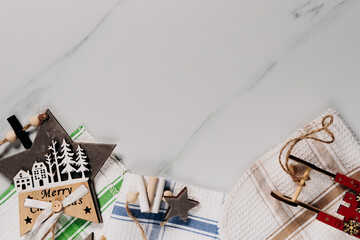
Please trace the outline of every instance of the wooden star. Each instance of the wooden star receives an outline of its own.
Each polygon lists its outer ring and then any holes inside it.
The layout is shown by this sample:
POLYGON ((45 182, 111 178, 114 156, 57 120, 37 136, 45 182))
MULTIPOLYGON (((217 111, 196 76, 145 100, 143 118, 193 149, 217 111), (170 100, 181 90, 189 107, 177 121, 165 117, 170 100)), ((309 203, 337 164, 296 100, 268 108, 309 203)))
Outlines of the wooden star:
POLYGON ((200 202, 194 200, 188 199, 188 196, 187 187, 184 187, 181 191, 177 196, 172 196, 164 197, 169 207, 166 212, 164 218, 166 220, 170 219, 172 217, 179 216, 182 220, 186 222, 189 210, 198 205, 199 203, 200 202))
POLYGON ((80 145, 85 150, 89 160, 90 168, 90 172, 89 176, 92 180, 96 175, 115 147, 116 145, 112 144, 82 143, 72 142, 72 140, 53 115, 48 109, 45 113, 50 117, 43 122, 39 128, 33 144, 31 148, 24 151, 0 160, 0 172, 12 181, 14 177, 21 169, 26 170, 30 170, 34 162, 45 158, 44 154, 48 152, 48 145, 50 145, 53 139, 60 142, 64 139, 71 145, 71 148, 75 150, 80 145))

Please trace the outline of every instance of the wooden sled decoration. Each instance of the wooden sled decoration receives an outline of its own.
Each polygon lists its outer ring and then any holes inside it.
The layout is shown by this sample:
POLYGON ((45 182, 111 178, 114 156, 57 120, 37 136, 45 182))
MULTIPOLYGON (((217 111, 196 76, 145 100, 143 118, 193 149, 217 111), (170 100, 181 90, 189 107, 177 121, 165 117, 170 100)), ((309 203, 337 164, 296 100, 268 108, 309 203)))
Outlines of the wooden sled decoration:
POLYGON ((360 239, 360 182, 356 180, 339 173, 334 174, 318 167, 301 159, 291 155, 290 154, 289 158, 307 167, 304 174, 302 179, 292 198, 277 191, 272 191, 271 196, 285 203, 295 207, 300 206, 317 213, 316 219, 328 225, 345 232, 351 235, 360 239), (297 200, 298 197, 305 183, 305 179, 309 174, 311 170, 315 170, 330 177, 334 179, 334 181, 346 187, 355 191, 357 195, 347 192, 342 200, 349 204, 349 208, 341 204, 337 212, 345 218, 342 220, 335 217, 322 211, 322 210, 303 202, 297 200))

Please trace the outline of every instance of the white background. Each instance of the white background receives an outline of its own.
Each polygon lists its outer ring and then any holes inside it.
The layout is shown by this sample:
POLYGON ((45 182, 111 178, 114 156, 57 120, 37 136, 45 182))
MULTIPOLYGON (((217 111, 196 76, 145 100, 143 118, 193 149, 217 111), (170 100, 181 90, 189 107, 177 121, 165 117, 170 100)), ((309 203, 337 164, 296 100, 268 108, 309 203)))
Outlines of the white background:
MULTIPOLYGON (((340 112, 356 133, 360 135, 359 82, 360 60, 360 0, 295 0, 291 1, 259 0, 246 1, 230 0, 185 0, 181 1, 165 0, 101 0, 65 0, 56 2, 44 0, 2 0, 0 4, 0 133, 3 137, 10 128, 5 118, 14 114, 25 124, 31 116, 50 108, 69 134, 82 122, 99 141, 118 144, 115 152, 133 172, 148 175, 161 175, 184 183, 219 191, 228 192, 245 171, 260 157, 302 125, 314 119, 331 107, 340 112)), ((11 181, 1 178, 0 190, 6 189, 11 181)), ((7 148, 2 145, 0 153, 7 148)))

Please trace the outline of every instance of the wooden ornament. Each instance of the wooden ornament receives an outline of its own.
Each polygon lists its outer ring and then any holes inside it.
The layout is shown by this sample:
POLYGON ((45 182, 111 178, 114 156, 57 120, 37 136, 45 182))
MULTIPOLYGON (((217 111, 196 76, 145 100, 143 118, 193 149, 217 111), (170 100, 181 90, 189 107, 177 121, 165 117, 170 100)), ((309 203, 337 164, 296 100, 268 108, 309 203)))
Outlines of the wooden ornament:
POLYGON ((38 131, 32 146, 30 149, 24 151, 0 160, 0 172, 12 181, 14 177, 20 169, 31 169, 35 160, 44 159, 44 154, 48 153, 48 147, 52 142, 54 140, 61 144, 63 139, 70 145, 71 149, 76 150, 79 144, 84 149, 91 165, 91 171, 87 173, 89 178, 93 180, 96 175, 115 147, 117 145, 113 144, 85 143, 73 142, 66 132, 50 111, 47 109, 46 114, 50 117, 39 126, 38 131))
POLYGON ((188 196, 187 187, 184 187, 181 191, 177 196, 170 196, 164 197, 169 207, 166 212, 164 218, 166 220, 168 220, 173 217, 178 216, 185 222, 187 221, 188 214, 189 210, 198 205, 199 203, 200 202, 194 200, 188 199, 188 196))
POLYGON ((290 155, 289 158, 308 167, 301 179, 305 181, 300 181, 299 185, 293 197, 285 195, 277 191, 271 191, 271 196, 293 207, 301 206, 315 213, 315 218, 321 222, 346 233, 359 239, 360 239, 360 215, 359 211, 360 193, 360 181, 357 180, 340 173, 335 174, 297 157, 290 155), (347 205, 341 204, 338 208, 336 217, 323 211, 323 210, 304 202, 297 200, 306 179, 307 179, 311 169, 312 169, 331 178, 335 182, 342 186, 342 188, 349 188, 350 192, 346 192, 342 200, 347 205), (343 216, 340 218, 337 216, 343 216))
MULTIPOLYGON (((46 111, 48 119, 42 122, 31 148, 19 153, 1 160, 0 163, 0 172, 10 179, 13 179, 15 187, 18 193, 19 201, 19 211, 20 233, 22 235, 31 230, 38 216, 44 211, 40 208, 26 207, 24 205, 25 199, 29 198, 46 203, 52 202, 51 209, 54 213, 62 213, 71 216, 94 222, 101 222, 101 216, 98 202, 92 181, 116 145, 110 144, 85 143, 73 142, 49 110, 46 111), (88 190, 86 194, 76 201, 65 207, 62 206, 62 201, 73 192, 84 185, 88 190)), ((37 122, 33 122, 35 126, 37 122)))
POLYGON ((40 125, 40 121, 38 116, 32 116, 30 119, 30 125, 34 127, 38 127, 40 125))
POLYGON ((15 142, 17 139, 17 137, 14 131, 10 131, 6 134, 6 138, 8 142, 15 142))
POLYGON ((172 192, 170 190, 166 190, 164 193, 164 197, 169 197, 173 196, 172 192))
POLYGON ((167 191, 164 191, 163 195, 162 200, 166 202, 165 197, 172 197, 173 195, 171 191, 169 190, 165 190, 167 191))
POLYGON ((126 196, 126 201, 132 204, 133 204, 137 201, 138 195, 138 193, 134 192, 129 192, 126 196))
POLYGON ((34 191, 26 192, 19 193, 19 208, 20 230, 20 236, 31 230, 38 216, 41 214, 42 210, 37 208, 32 208, 24 207, 24 202, 27 198, 44 201, 52 202, 52 209, 54 212, 58 212, 62 210, 65 215, 67 215, 98 223, 100 221, 95 210, 94 212, 95 206, 94 200, 90 193, 90 189, 87 180, 83 181, 80 181, 77 183, 67 185, 48 188, 42 188, 38 190, 34 191), (89 189, 89 193, 88 193, 83 197, 69 206, 62 209, 61 201, 66 198, 69 194, 82 185, 86 185, 84 186, 89 189), (25 220, 31 218, 30 222, 25 220), (54 204, 58 204, 55 207, 54 204))

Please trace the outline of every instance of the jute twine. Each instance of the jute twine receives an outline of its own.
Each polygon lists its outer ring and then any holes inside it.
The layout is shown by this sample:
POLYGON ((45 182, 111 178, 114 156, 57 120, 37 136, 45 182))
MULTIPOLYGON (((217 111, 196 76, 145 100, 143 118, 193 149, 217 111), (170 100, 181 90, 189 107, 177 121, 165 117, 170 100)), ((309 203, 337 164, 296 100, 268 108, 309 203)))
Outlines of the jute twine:
POLYGON ((162 227, 169 221, 167 220, 164 221, 160 223, 161 227, 162 227))
POLYGON ((129 208, 129 203, 130 202, 126 201, 126 211, 129 216, 136 224, 140 230, 141 232, 142 238, 145 240, 147 239, 144 231, 142 227, 136 218, 134 217, 129 208))
MULTIPOLYGON (((139 222, 133 215, 130 210, 129 206, 129 202, 127 200, 126 203, 126 211, 129 216, 135 223, 138 227, 140 229, 141 233, 143 239, 146 240, 146 235, 142 227, 139 222)), ((162 227, 169 221, 167 220, 166 220, 162 222, 160 224, 161 228, 162 227)))
POLYGON ((50 232, 50 230, 52 234, 51 239, 52 240, 56 239, 55 238, 55 233, 56 223, 58 222, 55 222, 52 226, 46 233, 42 238, 41 240, 45 240, 47 236, 50 232))
POLYGON ((333 134, 328 128, 333 122, 333 116, 331 115, 326 115, 322 120, 322 127, 319 128, 308 132, 300 136, 290 140, 283 146, 279 154, 279 162, 282 168, 286 173, 290 175, 292 179, 295 183, 299 184, 302 179, 308 180, 309 178, 307 177, 305 178, 301 176, 297 175, 297 169, 295 165, 289 164, 289 157, 292 151, 296 144, 305 139, 309 139, 324 143, 330 144, 330 143, 334 142, 335 139, 333 134), (314 134, 319 132, 321 131, 325 131, 325 132, 330 138, 330 140, 325 140, 314 136, 314 134), (287 148, 287 150, 285 158, 285 164, 283 164, 281 158, 283 153, 286 148, 287 148))

